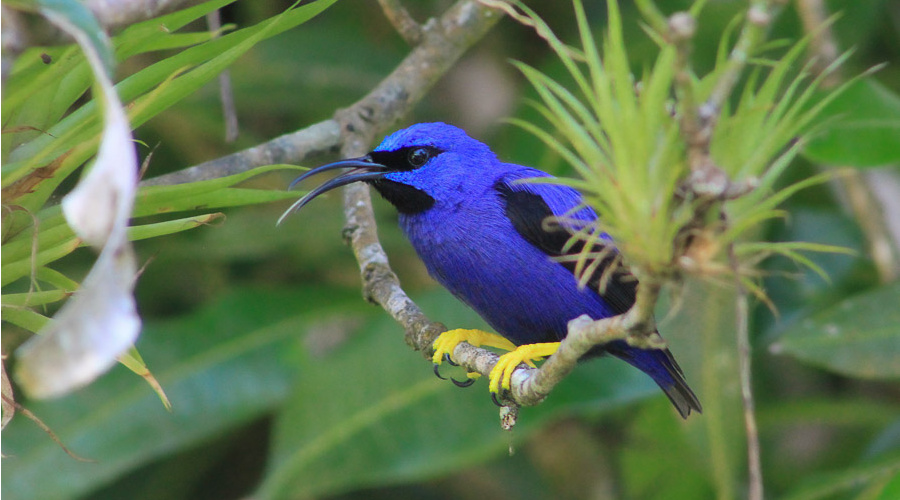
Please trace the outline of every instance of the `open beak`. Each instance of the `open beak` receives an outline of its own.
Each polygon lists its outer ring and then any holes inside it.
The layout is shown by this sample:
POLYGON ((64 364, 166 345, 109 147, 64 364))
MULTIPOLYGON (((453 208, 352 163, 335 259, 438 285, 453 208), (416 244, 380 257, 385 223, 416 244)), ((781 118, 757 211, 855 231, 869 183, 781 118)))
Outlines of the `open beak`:
POLYGON ((306 172, 291 183, 288 189, 292 189, 295 185, 312 176, 325 171, 348 168, 352 169, 316 187, 294 203, 281 215, 276 224, 280 225, 287 216, 299 210, 314 198, 321 194, 331 190, 354 182, 374 180, 383 176, 389 169, 383 165, 375 162, 367 155, 359 158, 347 159, 324 165, 306 172))

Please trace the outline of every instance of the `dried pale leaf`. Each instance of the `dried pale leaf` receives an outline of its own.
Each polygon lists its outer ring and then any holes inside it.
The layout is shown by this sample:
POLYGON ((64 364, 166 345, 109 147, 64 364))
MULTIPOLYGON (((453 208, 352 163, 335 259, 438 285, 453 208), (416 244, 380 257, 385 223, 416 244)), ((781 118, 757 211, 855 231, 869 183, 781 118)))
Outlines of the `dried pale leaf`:
POLYGON ((61 309, 47 328, 24 344, 17 352, 16 377, 23 390, 32 397, 50 397, 62 395, 88 383, 115 364, 118 356, 129 349, 138 336, 141 324, 131 292, 136 271, 130 247, 121 245, 106 247, 80 289, 61 309))
POLYGON ((32 397, 49 397, 60 396, 88 383, 109 369, 137 338, 141 325, 132 292, 136 271, 135 259, 127 237, 127 227, 136 188, 138 167, 127 118, 100 56, 90 37, 58 12, 43 12, 53 22, 72 35, 85 53, 97 81, 96 92, 104 105, 104 131, 95 163, 87 175, 62 203, 66 219, 78 235, 91 245, 102 249, 97 261, 78 292, 63 306, 50 324, 17 351, 16 376, 23 390, 32 397))
POLYGON ((99 58, 91 48, 79 40, 88 56, 96 77, 104 110, 104 130, 95 163, 88 174, 62 201, 62 208, 67 220, 77 235, 92 246, 101 247, 110 239, 117 226, 124 228, 130 215, 137 184, 138 164, 128 121, 112 82, 103 71, 99 58))

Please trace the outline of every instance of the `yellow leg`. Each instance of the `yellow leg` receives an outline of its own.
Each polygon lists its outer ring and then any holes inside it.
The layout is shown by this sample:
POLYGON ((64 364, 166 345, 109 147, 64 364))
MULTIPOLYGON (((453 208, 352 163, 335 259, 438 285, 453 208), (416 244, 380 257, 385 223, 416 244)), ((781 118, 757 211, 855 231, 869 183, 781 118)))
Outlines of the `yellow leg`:
POLYGON ((518 365, 523 362, 534 367, 534 361, 542 359, 553 354, 558 348, 560 344, 559 342, 553 342, 551 343, 540 343, 523 345, 508 353, 501 356, 497 363, 491 372, 489 378, 489 387, 491 392, 495 394, 499 393, 501 389, 510 390, 511 378, 512 374, 518 365))
POLYGON ((452 356, 452 352, 459 343, 466 342, 476 347, 487 346, 512 351, 516 349, 515 345, 505 338, 498 335, 479 330, 469 329, 455 329, 444 332, 434 341, 433 346, 434 352, 433 359, 433 363, 437 365, 441 364, 445 354, 452 356))

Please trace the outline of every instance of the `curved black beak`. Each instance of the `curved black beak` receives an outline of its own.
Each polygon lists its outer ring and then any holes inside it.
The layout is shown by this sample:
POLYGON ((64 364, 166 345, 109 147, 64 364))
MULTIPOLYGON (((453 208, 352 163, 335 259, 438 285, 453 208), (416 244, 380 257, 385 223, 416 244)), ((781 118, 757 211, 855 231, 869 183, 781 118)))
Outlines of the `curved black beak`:
POLYGON ((287 216, 299 210, 314 198, 323 193, 354 182, 378 179, 386 173, 388 168, 381 164, 375 162, 367 155, 359 158, 347 159, 318 167, 305 173, 293 181, 288 189, 293 189, 295 185, 312 176, 330 170, 349 168, 354 168, 320 185, 307 193, 288 208, 277 221, 276 225, 280 225, 287 216))

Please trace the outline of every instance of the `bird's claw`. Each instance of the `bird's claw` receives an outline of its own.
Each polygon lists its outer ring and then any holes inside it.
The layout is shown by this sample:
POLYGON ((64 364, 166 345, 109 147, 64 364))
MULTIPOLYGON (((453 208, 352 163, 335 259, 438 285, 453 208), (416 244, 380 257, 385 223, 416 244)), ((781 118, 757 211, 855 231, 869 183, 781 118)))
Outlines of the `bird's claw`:
MULTIPOLYGON (((434 372, 437 377, 443 380, 447 379, 440 374, 439 367, 445 361, 452 366, 460 366, 452 359, 451 354, 459 343, 466 342, 474 346, 489 346, 511 351, 516 348, 510 341, 498 335, 476 330, 454 329, 443 333, 434 341, 433 346, 434 353, 432 359, 434 366, 434 372)), ((481 374, 475 373, 467 373, 467 380, 461 381, 450 378, 453 383, 459 387, 470 387, 481 374)))
POLYGON ((459 366, 459 364, 453 361, 449 353, 444 353, 443 360, 449 364, 454 367, 459 366))
POLYGON ((478 377, 473 375, 481 375, 476 373, 469 373, 469 378, 465 381, 460 381, 451 378, 451 381, 458 387, 465 388, 473 385, 475 381, 478 377))
MULTIPOLYGON (((475 380, 481 376, 479 373, 470 372, 466 374, 468 378, 464 381, 459 381, 451 377, 449 380, 454 383, 458 387, 464 388, 470 386, 474 384, 475 380)), ((442 380, 448 380, 448 378, 441 375, 440 372, 440 364, 434 364, 433 367, 435 376, 442 380)), ((458 366, 456 363, 450 363, 454 366, 458 366)))
POLYGON ((497 406, 501 408, 508 405, 500 400, 505 399, 508 392, 504 390, 502 395, 498 395, 498 393, 493 391, 490 392, 492 402, 497 406))

